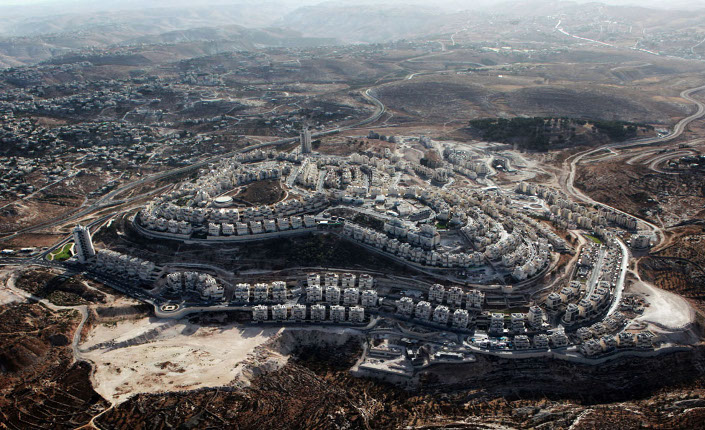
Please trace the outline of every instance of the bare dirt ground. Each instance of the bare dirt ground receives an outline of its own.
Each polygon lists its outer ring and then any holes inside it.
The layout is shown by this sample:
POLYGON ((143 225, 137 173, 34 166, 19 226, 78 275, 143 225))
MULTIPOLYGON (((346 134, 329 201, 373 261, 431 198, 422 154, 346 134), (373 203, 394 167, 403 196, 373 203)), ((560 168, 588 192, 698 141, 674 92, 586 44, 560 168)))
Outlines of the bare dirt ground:
POLYGON ((15 250, 27 247, 32 247, 39 248, 52 246, 65 236, 52 234, 34 233, 28 233, 15 236, 8 240, 2 242, 2 248, 16 249, 15 250))
POLYGON ((26 300, 25 297, 19 294, 8 287, 8 283, 10 279, 15 273, 17 269, 14 267, 9 266, 0 268, 0 305, 8 305, 8 304, 24 302, 26 300))
POLYGON ((518 115, 539 116, 561 116, 623 120, 653 123, 670 123, 673 119, 682 117, 685 111, 676 101, 664 97, 655 90, 668 84, 661 81, 643 82, 638 92, 627 86, 602 83, 603 79, 593 80, 589 86, 578 80, 572 79, 546 81, 544 77, 562 74, 560 65, 547 65, 542 71, 513 69, 475 72, 446 72, 442 74, 424 75, 384 85, 377 89, 380 99, 388 108, 412 119, 429 121, 437 124, 452 120, 466 120, 485 117, 509 117, 518 115))
POLYGON ((259 181, 249 185, 241 190, 237 195, 237 198, 253 205, 266 205, 276 203, 282 199, 286 193, 282 188, 279 180, 269 180, 267 181, 259 181))
POLYGON ((641 316, 635 319, 636 322, 646 323, 653 332, 660 335, 661 341, 682 344, 697 344, 700 340, 695 328, 696 314, 692 306, 681 296, 655 287, 647 282, 638 279, 628 288, 629 292, 640 294, 644 297, 648 304, 641 316))
MULTIPOLYGON (((96 390, 104 397, 112 402, 121 402, 133 394, 188 390, 206 387, 232 385, 242 374, 245 362, 257 348, 277 335, 279 328, 244 327, 232 324, 214 327, 202 326, 184 321, 156 320, 152 318, 142 318, 137 320, 128 320, 115 323, 99 324, 92 329, 81 346, 82 356, 95 364, 94 381, 96 390)), ((274 361, 287 359, 280 357, 270 356, 274 361)))

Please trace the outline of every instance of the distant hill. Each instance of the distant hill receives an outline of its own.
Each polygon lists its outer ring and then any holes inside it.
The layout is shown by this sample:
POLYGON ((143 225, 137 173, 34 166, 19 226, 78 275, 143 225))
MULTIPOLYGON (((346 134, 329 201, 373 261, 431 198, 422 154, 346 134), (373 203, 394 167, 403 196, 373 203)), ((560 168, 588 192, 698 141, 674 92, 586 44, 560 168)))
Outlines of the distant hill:
MULTIPOLYGON (((560 21, 563 28, 578 35, 624 43, 631 47, 639 39, 654 36, 639 47, 687 56, 705 30, 702 14, 679 10, 659 10, 636 6, 607 5, 597 2, 549 0, 514 0, 505 2, 452 0, 440 7, 421 0, 337 0, 321 2, 314 0, 213 0, 196 2, 184 0, 117 0, 109 2, 82 0, 63 0, 70 6, 62 9, 58 1, 39 6, 0 6, 0 68, 32 64, 77 50, 140 44, 173 44, 223 41, 222 48, 243 49, 260 46, 307 46, 336 43, 381 43, 404 39, 447 39, 451 34, 464 32, 470 42, 525 40, 527 33, 541 41, 557 32, 553 26, 560 21), (662 46, 660 40, 672 40, 672 34, 680 34, 679 44, 662 46), (602 28, 607 21, 612 27, 603 34, 602 28)), ((649 0, 645 5, 658 5, 654 0, 649 0)), ((562 40, 559 33, 555 40, 562 40)))
POLYGON ((168 44, 209 41, 238 41, 244 44, 293 47, 324 45, 337 44, 336 40, 332 38, 320 38, 304 37, 298 32, 291 30, 278 28, 252 29, 234 25, 221 27, 206 27, 173 31, 155 35, 150 35, 124 41, 120 45, 147 44, 157 44, 164 43, 168 44))
POLYGON ((442 32, 443 28, 454 23, 460 23, 459 15, 446 13, 429 7, 379 6, 370 5, 366 6, 342 6, 326 3, 317 6, 303 7, 288 14, 277 22, 277 26, 299 29, 307 35, 322 37, 333 37, 348 42, 384 42, 407 38, 415 38, 424 35, 442 32))
POLYGON ((274 28, 262 29, 248 29, 240 26, 206 27, 166 32, 167 33, 133 36, 141 33, 132 27, 117 26, 101 32, 83 31, 75 33, 65 33, 0 40, 0 68, 34 64, 44 61, 64 62, 73 56, 86 56, 80 51, 89 48, 106 48, 114 46, 153 45, 167 44, 173 45, 183 45, 185 56, 178 55, 178 46, 171 50, 177 53, 175 60, 191 55, 207 55, 219 52, 238 50, 250 50, 265 47, 304 47, 339 44, 335 39, 327 38, 304 37, 299 33, 291 30, 274 28))

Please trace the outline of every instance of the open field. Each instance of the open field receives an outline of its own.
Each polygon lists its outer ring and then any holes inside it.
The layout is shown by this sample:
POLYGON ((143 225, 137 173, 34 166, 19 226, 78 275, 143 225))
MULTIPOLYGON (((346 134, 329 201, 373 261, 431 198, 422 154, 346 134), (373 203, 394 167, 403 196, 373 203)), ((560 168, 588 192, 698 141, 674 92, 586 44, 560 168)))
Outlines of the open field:
MULTIPOLYGON (((256 327, 244 328, 235 324, 208 327, 183 321, 173 324, 169 321, 155 321, 152 317, 109 324, 99 324, 94 327, 81 345, 82 355, 96 364, 95 382, 97 391, 104 397, 114 402, 122 402, 135 393, 153 393, 158 392, 192 390, 204 387, 235 385, 245 368, 244 363, 258 347, 268 341, 279 332, 279 328, 263 329, 256 327), (149 341, 143 338, 146 333, 159 333, 149 336, 149 341), (116 346, 99 348, 107 342, 116 346)), ((271 356, 272 364, 286 358, 271 356)))

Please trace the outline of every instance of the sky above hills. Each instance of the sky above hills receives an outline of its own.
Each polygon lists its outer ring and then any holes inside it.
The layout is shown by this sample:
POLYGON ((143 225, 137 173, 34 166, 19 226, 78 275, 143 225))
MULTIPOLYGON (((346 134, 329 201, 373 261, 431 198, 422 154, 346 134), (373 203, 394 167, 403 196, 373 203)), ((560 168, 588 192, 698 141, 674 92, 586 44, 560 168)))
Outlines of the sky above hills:
MULTIPOLYGON (((128 8, 168 7, 179 6, 231 5, 241 3, 255 3, 259 1, 247 0, 202 0, 197 2, 182 0, 116 0, 108 2, 101 0, 0 0, 0 6, 56 6, 69 7, 73 6, 88 7, 105 10, 128 8)), ((705 8, 705 0, 597 0, 565 0, 580 3, 595 2, 613 5, 626 5, 668 9, 677 8, 705 8)), ((324 3, 373 4, 394 4, 399 5, 430 4, 426 1, 414 0, 342 0, 332 1, 310 0, 279 0, 275 2, 292 7, 324 3)), ((433 7, 443 7, 451 9, 470 9, 480 7, 486 7, 509 2, 505 0, 475 0, 471 2, 464 0, 438 0, 433 2, 433 7)))

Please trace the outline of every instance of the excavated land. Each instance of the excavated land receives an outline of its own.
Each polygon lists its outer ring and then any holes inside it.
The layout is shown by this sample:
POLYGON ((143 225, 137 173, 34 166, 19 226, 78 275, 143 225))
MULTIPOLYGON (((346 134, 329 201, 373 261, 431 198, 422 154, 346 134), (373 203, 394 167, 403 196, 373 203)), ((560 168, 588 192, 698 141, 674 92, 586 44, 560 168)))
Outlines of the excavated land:
POLYGON ((249 364, 256 362, 258 367, 278 367, 287 359, 281 355, 263 348, 254 356, 256 350, 277 335, 279 328, 244 327, 237 324, 199 324, 186 321, 160 320, 153 318, 138 318, 94 325, 80 346, 82 357, 90 360, 96 367, 93 380, 95 388, 101 395, 114 402, 122 402, 135 393, 157 393, 167 391, 182 391, 231 385, 245 374, 249 364))

